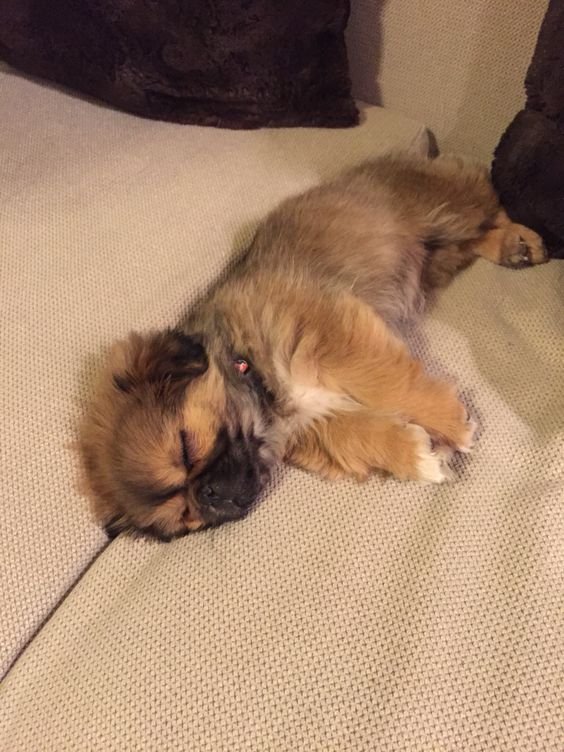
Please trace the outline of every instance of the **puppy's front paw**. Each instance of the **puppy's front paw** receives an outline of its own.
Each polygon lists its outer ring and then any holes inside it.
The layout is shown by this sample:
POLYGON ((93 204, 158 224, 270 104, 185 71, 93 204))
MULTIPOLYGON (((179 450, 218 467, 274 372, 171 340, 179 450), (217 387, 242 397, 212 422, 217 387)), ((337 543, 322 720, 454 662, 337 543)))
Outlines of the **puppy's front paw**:
POLYGON ((434 447, 431 437, 422 427, 415 424, 409 424, 406 428, 410 435, 415 447, 415 465, 412 471, 412 475, 413 479, 428 483, 442 483, 448 480, 452 479, 452 472, 448 466, 447 462, 451 455, 451 451, 445 446, 440 446, 434 447))
POLYGON ((533 265, 544 263, 548 261, 548 255, 541 237, 534 231, 522 225, 516 224, 510 224, 506 230, 502 248, 502 253, 501 264, 508 267, 516 269, 523 268, 533 265))

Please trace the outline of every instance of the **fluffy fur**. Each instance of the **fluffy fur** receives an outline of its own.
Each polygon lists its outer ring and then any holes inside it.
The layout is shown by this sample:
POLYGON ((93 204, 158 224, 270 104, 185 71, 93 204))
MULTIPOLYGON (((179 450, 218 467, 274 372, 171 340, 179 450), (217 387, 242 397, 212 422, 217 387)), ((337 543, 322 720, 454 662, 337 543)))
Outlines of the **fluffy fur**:
POLYGON ((275 464, 285 460, 331 478, 347 475, 361 479, 377 468, 401 478, 438 483, 448 478, 447 460, 453 451, 469 451, 475 428, 452 386, 427 375, 397 335, 398 325, 420 311, 426 292, 444 285, 478 256, 516 268, 547 260, 542 241, 534 232, 510 222, 500 207, 485 170, 453 158, 417 159, 404 155, 389 155, 363 165, 282 204, 260 226, 250 248, 229 274, 176 329, 132 337, 113 346, 82 429, 82 450, 88 476, 96 497, 96 514, 111 534, 130 529, 165 539, 245 515, 263 489, 275 464))

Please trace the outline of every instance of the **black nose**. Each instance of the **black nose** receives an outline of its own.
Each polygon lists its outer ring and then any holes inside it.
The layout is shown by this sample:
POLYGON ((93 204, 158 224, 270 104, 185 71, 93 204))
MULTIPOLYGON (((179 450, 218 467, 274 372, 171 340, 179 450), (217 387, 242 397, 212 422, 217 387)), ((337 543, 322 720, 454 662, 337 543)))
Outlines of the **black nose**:
POLYGON ((226 498, 220 495, 215 487, 210 485, 206 485, 201 488, 200 495, 203 499, 207 499, 211 502, 216 501, 223 500, 226 498))
POLYGON ((252 496, 248 492, 249 489, 244 488, 237 482, 237 478, 231 477, 227 479, 216 478, 203 484, 199 493, 199 498, 202 503, 211 505, 231 502, 238 506, 244 507, 252 501, 252 496))
POLYGON ((263 468, 258 452, 258 443, 251 438, 246 438, 242 435, 231 437, 223 433, 221 440, 218 444, 219 451, 213 453, 211 461, 199 476, 199 487, 197 491, 197 497, 202 509, 208 508, 211 514, 238 515, 249 508, 258 496, 262 484, 263 468))
POLYGON ((201 476, 198 497, 201 504, 205 506, 220 506, 224 504, 233 504, 238 507, 243 508, 251 504, 256 497, 260 486, 258 471, 250 464, 239 464, 223 459, 216 464, 201 476))

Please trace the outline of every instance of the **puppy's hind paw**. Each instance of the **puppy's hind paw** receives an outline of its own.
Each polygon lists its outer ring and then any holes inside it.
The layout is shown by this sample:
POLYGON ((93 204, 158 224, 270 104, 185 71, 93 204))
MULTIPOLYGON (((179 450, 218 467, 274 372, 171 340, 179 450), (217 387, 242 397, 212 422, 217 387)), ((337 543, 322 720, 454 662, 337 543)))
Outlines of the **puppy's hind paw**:
POLYGON ((544 263, 548 261, 548 255, 542 239, 536 232, 522 225, 514 224, 510 224, 506 231, 502 249, 501 264, 514 269, 524 268, 533 265, 544 263))

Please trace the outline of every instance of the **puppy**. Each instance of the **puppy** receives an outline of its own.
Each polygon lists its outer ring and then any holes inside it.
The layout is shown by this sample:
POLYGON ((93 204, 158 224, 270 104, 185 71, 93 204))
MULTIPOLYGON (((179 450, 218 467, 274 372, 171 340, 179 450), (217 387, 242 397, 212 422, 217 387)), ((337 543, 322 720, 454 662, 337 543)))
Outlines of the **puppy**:
POLYGON ((396 334, 398 325, 420 310, 427 292, 445 285, 479 256, 514 269, 548 260, 539 235, 510 221, 501 208, 485 170, 454 158, 420 159, 404 155, 388 155, 364 164, 331 181, 284 202, 260 226, 249 250, 189 317, 172 330, 133 335, 113 347, 81 430, 81 448, 88 480, 96 496, 96 513, 110 535, 134 531, 164 540, 244 516, 267 483, 273 467, 284 460, 332 479, 348 475, 362 480, 373 470, 385 471, 400 479, 441 483, 448 475, 447 460, 452 453, 469 451, 475 429, 453 387, 427 375, 396 334))

